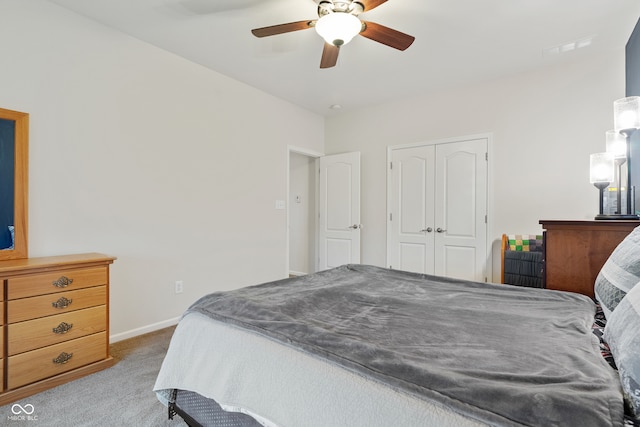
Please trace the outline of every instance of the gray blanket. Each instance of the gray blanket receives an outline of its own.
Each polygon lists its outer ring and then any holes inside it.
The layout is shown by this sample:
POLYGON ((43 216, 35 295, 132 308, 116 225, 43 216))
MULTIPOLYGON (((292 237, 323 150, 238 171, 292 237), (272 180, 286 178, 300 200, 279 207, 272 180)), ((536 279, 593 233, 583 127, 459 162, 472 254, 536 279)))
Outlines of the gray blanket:
POLYGON ((591 327, 595 311, 594 302, 581 295, 547 290, 463 281, 396 271, 369 266, 349 265, 315 274, 204 296, 188 310, 202 313, 214 319, 253 331, 337 364, 392 387, 445 405, 464 415, 493 425, 562 426, 598 426, 623 425, 623 401, 617 376, 600 355, 591 327))

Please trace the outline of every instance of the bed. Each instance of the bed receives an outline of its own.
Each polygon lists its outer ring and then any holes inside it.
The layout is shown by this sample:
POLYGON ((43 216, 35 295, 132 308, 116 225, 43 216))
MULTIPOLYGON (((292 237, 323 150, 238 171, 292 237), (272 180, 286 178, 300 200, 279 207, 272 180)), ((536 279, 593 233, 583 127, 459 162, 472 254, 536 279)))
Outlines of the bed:
POLYGON ((613 253, 595 282, 598 304, 586 296, 565 292, 458 280, 392 270, 366 265, 348 265, 314 274, 204 296, 186 311, 175 331, 154 388, 159 400, 167 406, 170 416, 177 413, 190 425, 283 427, 288 426, 534 426, 604 426, 637 425, 640 406, 639 378, 640 366, 640 286, 640 229, 636 229, 613 253))

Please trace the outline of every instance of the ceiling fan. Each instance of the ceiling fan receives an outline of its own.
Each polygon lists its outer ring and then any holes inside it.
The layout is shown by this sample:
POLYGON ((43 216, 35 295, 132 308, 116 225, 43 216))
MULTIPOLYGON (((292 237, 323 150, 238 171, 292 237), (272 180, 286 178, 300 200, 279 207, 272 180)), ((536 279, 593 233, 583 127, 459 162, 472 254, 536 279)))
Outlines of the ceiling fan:
POLYGON ((361 20, 357 15, 370 11, 388 0, 321 0, 318 5, 318 19, 300 21, 253 29, 252 33, 257 37, 264 37, 312 28, 316 28, 317 33, 322 36, 325 42, 320 64, 320 68, 329 68, 336 65, 340 47, 347 43, 358 34, 375 41, 402 51, 406 50, 413 42, 415 38, 409 35, 376 23, 361 20))

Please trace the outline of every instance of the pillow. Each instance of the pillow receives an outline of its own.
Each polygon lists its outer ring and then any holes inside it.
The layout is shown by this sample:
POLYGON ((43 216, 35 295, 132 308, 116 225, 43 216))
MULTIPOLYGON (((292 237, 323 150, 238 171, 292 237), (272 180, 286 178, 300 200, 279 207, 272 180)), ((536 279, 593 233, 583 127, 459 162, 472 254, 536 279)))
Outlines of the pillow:
POLYGON ((605 263, 597 276, 594 287, 596 299, 601 303, 605 315, 608 319, 618 304, 631 289, 634 285, 640 281, 640 227, 636 227, 616 248, 605 263))
POLYGON ((635 286, 618 305, 605 326, 604 339, 608 343, 616 363, 622 384, 625 399, 636 421, 640 421, 640 286, 635 286))

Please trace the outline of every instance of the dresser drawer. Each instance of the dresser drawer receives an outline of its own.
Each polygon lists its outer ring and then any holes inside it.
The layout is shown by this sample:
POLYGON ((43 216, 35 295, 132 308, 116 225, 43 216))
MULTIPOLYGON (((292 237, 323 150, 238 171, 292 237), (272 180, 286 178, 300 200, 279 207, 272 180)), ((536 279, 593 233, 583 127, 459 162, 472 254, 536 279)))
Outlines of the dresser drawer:
POLYGON ((8 279, 7 290, 7 298, 9 300, 34 296, 78 289, 101 285, 106 285, 108 281, 108 267, 96 267, 94 268, 59 270, 54 272, 42 273, 8 279))
POLYGON ((8 389, 12 389, 46 378, 98 361, 107 357, 107 342, 106 331, 58 344, 9 357, 7 365, 7 374, 8 378, 7 385, 8 389))
POLYGON ((12 324, 8 326, 8 355, 13 355, 89 335, 106 330, 106 305, 94 307, 37 319, 12 324))
POLYGON ((34 297, 15 300, 7 302, 7 323, 13 323, 63 313, 100 305, 105 305, 107 302, 107 289, 105 285, 95 287, 34 297), (53 306, 54 303, 58 304, 59 308, 53 306))

